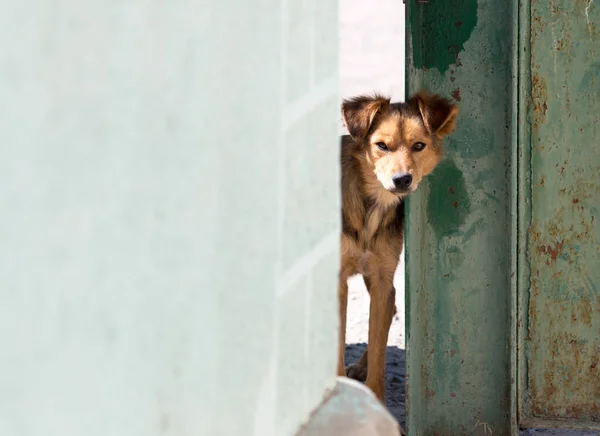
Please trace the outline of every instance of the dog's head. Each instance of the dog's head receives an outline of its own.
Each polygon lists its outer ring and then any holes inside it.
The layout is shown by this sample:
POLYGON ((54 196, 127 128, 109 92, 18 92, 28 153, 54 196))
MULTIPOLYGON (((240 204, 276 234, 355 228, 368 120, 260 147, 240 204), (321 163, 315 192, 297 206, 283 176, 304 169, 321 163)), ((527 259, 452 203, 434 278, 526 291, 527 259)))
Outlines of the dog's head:
POLYGON ((442 157, 442 140, 455 129, 458 107, 445 98, 420 92, 404 103, 391 104, 389 99, 379 96, 362 96, 343 101, 342 112, 344 123, 357 146, 384 189, 395 194, 402 196, 414 191, 425 176, 431 173, 442 157))

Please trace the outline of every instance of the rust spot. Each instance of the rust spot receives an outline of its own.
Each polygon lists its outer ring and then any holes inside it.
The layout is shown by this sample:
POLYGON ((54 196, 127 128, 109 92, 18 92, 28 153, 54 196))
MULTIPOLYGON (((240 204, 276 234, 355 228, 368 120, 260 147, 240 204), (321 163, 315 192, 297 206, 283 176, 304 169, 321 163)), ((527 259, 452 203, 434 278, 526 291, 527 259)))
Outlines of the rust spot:
POLYGON ((564 40, 560 39, 556 41, 555 45, 555 49, 558 51, 562 51, 563 47, 563 41, 564 40))
POLYGON ((572 200, 572 203, 575 204, 579 203, 579 199, 576 198, 572 200))
POLYGON ((442 277, 447 278, 451 277, 450 276, 450 274, 446 274, 442 277))
POLYGON ((589 326, 593 325, 592 324, 592 306, 589 301, 582 301, 579 306, 581 311, 581 319, 583 323, 589 326))
POLYGON ((449 189, 450 194, 454 194, 455 190, 454 187, 450 186, 449 189))
POLYGON ((460 92, 460 88, 458 88, 451 92, 451 94, 455 100, 460 102, 461 100, 460 92))
POLYGON ((545 79, 536 73, 532 75, 532 92, 534 124, 534 129, 545 122, 548 107, 547 106, 547 87, 545 79))
POLYGON ((558 255, 562 252, 562 249, 564 245, 565 244, 561 241, 553 248, 549 246, 546 246, 546 251, 550 256, 553 261, 555 261, 556 260, 558 255))
POLYGON ((450 397, 455 398, 456 397, 456 393, 455 392, 451 392, 450 395, 450 397))
POLYGON ((450 81, 453 82, 455 81, 455 78, 454 77, 450 77, 450 81))
POLYGON ((554 387, 554 385, 553 374, 547 371, 544 374, 545 386, 544 391, 544 395, 550 398, 554 396, 555 395, 557 390, 555 385, 554 387))
POLYGON ((454 357, 454 356, 456 352, 454 349, 451 349, 450 352, 450 356, 453 357, 454 357))
POLYGON ((455 200, 452 204, 453 207, 456 208, 458 207, 458 202, 456 201, 455 200))
MULTIPOLYGON (((600 353, 600 348, 578 335, 562 332, 550 336, 543 346, 551 351, 552 358, 545 359, 542 372, 543 382, 540 387, 534 379, 530 379, 532 398, 532 412, 539 417, 560 416, 566 419, 579 419, 584 416, 596 421, 600 416, 600 405, 592 399, 600 396, 600 385, 589 381, 598 379, 598 357, 600 353)), ((573 307, 571 303, 566 304, 556 313, 561 313, 573 307)))
POLYGON ((434 390, 429 390, 431 389, 426 388, 426 398, 429 399, 433 398, 435 395, 436 394, 434 390))
MULTIPOLYGON (((536 34, 537 32, 541 33, 544 29, 546 25, 546 24, 541 16, 537 15, 536 15, 532 13, 532 33, 536 34)), ((532 38, 532 40, 536 40, 534 39, 532 38)))
POLYGON ((455 24, 456 27, 460 27, 463 23, 461 21, 457 21, 455 24))
POLYGON ((562 250, 564 246, 564 241, 559 241, 561 242, 556 243, 554 247, 550 245, 541 245, 537 247, 537 249, 538 253, 543 254, 547 254, 549 257, 551 261, 556 261, 557 257, 562 253, 562 250))

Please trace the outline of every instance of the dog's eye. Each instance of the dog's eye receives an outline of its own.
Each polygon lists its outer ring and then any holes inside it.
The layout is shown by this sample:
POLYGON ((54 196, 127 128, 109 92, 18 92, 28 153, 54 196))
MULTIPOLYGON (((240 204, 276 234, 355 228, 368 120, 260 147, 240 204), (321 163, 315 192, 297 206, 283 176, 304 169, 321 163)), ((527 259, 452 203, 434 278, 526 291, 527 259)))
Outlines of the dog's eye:
POLYGON ((383 151, 387 151, 389 150, 385 143, 381 142, 377 142, 376 144, 379 149, 383 151))
POLYGON ((422 151, 426 146, 424 143, 420 142, 416 142, 412 147, 412 150, 416 152, 422 151))

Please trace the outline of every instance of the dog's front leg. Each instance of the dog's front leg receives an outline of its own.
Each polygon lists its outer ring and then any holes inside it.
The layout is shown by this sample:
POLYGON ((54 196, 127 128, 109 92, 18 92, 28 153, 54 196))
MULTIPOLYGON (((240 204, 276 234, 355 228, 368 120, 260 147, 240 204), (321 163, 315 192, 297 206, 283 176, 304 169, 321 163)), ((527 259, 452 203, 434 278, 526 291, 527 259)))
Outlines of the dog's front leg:
MULTIPOLYGON (((347 368, 347 377, 363 382, 367 381, 366 380, 368 369, 368 345, 364 352, 359 361, 347 368)), ((372 282, 369 278, 369 276, 363 275, 363 279, 365 283, 368 293, 372 286, 372 282)))
POLYGON ((389 331, 395 308, 395 291, 392 281, 385 277, 380 276, 371 279, 370 299, 369 332, 368 337, 368 369, 367 373, 366 384, 385 405, 385 360, 387 343, 389 331))
POLYGON ((338 359, 337 376, 346 376, 345 363, 345 343, 346 323, 347 311, 348 289, 348 277, 344 274, 340 274, 338 288, 339 310, 339 322, 338 359))

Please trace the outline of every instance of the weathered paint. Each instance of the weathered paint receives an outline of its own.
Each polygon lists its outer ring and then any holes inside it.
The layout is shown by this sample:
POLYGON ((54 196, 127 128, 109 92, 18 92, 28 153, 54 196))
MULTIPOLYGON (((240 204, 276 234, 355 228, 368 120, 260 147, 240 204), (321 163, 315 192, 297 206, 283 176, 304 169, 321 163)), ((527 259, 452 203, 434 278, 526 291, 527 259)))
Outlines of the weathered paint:
MULTIPOLYGON (((460 52, 464 50, 464 43, 468 41, 477 22, 477 16, 478 0, 456 0, 452 2, 434 2, 430 5, 423 5, 414 11, 419 17, 419 22, 410 27, 413 41, 419 41, 422 33, 427 33, 427 50, 422 49, 413 51, 413 61, 415 66, 426 69, 435 68, 442 73, 446 72, 451 65, 458 65, 457 59, 460 52)), ((460 101, 460 91, 457 87, 452 93, 456 99, 460 101)))
POLYGON ((517 426, 511 411, 512 386, 511 323, 513 266, 511 231, 513 223, 511 190, 513 129, 515 125, 513 66, 515 38, 513 34, 514 2, 498 2, 490 0, 440 1, 421 2, 408 0, 408 44, 407 91, 411 93, 423 87, 450 96, 459 102, 461 110, 457 129, 447 144, 447 156, 428 180, 408 201, 406 246, 407 298, 408 430, 410 435, 508 435, 517 426))
POLYGON ((443 237, 461 233, 460 228, 464 223, 470 211, 471 203, 465 184, 465 180, 461 171, 452 160, 448 159, 441 162, 432 176, 434 178, 451 182, 446 190, 442 189, 432 190, 428 198, 427 205, 427 210, 430 224, 438 239, 442 239, 443 237), (440 214, 436 212, 441 209, 445 210, 446 214, 440 214))
POLYGON ((529 35, 530 51, 529 64, 521 67, 531 69, 523 104, 527 108, 528 118, 522 126, 529 131, 522 138, 529 149, 524 156, 522 185, 525 198, 519 201, 526 210, 522 215, 526 249, 520 272, 520 289, 523 294, 520 300, 521 351, 520 356, 520 411, 524 424, 533 425, 544 420, 547 425, 600 428, 600 230, 598 213, 600 192, 600 44, 600 5, 593 0, 532 0, 524 25, 529 35))

